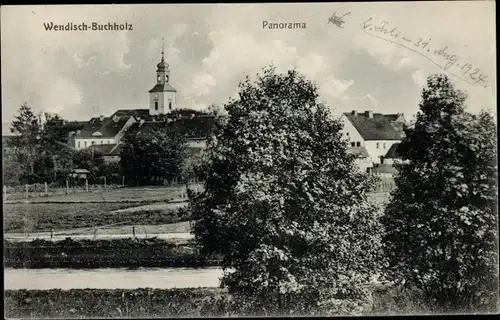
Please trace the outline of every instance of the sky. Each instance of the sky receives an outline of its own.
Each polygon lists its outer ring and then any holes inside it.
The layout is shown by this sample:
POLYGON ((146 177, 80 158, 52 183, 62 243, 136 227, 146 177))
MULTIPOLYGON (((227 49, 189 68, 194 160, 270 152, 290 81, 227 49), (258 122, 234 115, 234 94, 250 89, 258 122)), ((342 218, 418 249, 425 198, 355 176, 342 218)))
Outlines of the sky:
POLYGON ((435 73, 446 73, 455 85, 468 94, 467 109, 473 113, 487 107, 496 113, 496 72, 495 5, 493 1, 443 2, 316 3, 266 4, 185 4, 181 5, 149 4, 139 5, 1 6, 2 134, 7 134, 9 124, 24 101, 36 112, 56 113, 70 120, 89 120, 92 116, 109 115, 119 109, 148 109, 148 92, 156 83, 156 65, 161 59, 162 41, 164 37, 165 59, 170 66, 170 83, 178 90, 178 106, 202 110, 213 103, 220 105, 237 96, 239 82, 249 75, 252 79, 266 66, 272 64, 281 72, 294 68, 318 85, 321 98, 336 114, 353 110, 386 113, 404 113, 407 119, 417 112, 421 93, 428 76, 435 73), (114 31, 47 31, 44 24, 112 23, 132 25, 132 30, 114 31), (268 29, 269 24, 295 22, 306 27, 299 29, 268 29), (451 61, 453 65, 445 70, 444 66, 451 61), (472 78, 481 80, 477 85, 472 78))

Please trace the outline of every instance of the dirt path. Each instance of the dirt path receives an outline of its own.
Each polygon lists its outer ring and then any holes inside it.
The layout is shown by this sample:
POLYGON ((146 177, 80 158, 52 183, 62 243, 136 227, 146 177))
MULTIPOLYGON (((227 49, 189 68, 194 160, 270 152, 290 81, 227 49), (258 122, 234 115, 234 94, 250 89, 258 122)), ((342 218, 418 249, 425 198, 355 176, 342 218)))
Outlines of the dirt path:
POLYGON ((132 212, 141 211, 151 211, 155 210, 176 209, 187 206, 187 202, 183 200, 178 200, 176 201, 159 203, 151 204, 135 207, 123 209, 112 211, 112 213, 132 212))

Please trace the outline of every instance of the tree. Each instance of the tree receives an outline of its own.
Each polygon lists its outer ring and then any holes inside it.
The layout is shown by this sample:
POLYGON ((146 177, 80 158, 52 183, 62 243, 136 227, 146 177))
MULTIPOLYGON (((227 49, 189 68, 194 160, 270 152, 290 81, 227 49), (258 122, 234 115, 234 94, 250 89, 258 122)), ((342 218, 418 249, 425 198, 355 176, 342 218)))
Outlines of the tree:
POLYGON ((17 115, 11 125, 11 132, 18 134, 10 139, 10 147, 13 147, 22 170, 22 177, 28 180, 29 184, 35 179, 36 181, 35 164, 39 149, 39 147, 41 128, 38 118, 33 112, 30 106, 25 103, 19 108, 19 115, 17 115))
POLYGON ((104 157, 101 152, 97 152, 93 150, 87 149, 79 150, 73 154, 73 166, 76 168, 85 169, 90 171, 90 179, 94 179, 98 178, 98 176, 100 169, 104 164, 104 157))
POLYGON ((74 150, 69 144, 69 133, 82 128, 82 125, 75 122, 69 122, 56 114, 45 113, 43 126, 40 137, 40 145, 43 146, 38 155, 45 158, 46 163, 50 162, 52 165, 48 167, 43 165, 40 169, 45 173, 45 180, 52 180, 65 179, 68 173, 73 167, 72 161, 74 154, 74 150))
POLYGON ((395 190, 383 220, 387 232, 384 237, 385 251, 388 258, 388 275, 392 280, 405 281, 407 286, 420 289, 430 305, 438 306, 441 311, 473 311, 498 309, 498 267, 497 202, 496 127, 491 116, 484 112, 476 116, 463 110, 467 95, 455 88, 445 75, 435 75, 428 78, 427 87, 423 89, 420 110, 412 127, 404 129, 406 137, 401 142, 398 153, 406 163, 399 164, 395 190))
POLYGON ((185 160, 186 142, 185 138, 180 134, 169 131, 167 127, 161 128, 154 128, 150 130, 145 130, 139 133, 132 133, 126 136, 124 140, 125 144, 121 152, 121 158, 120 163, 122 167, 124 175, 137 181, 144 181, 149 183, 158 184, 181 177, 183 166, 185 160))
POLYGON ((234 271, 225 275, 222 282, 237 301, 249 303, 249 313, 267 315, 335 313, 354 312, 365 300, 368 294, 363 286, 376 271, 379 251, 377 211, 367 200, 367 192, 374 186, 366 174, 358 171, 354 163, 354 156, 348 154, 340 132, 342 124, 330 114, 328 107, 318 101, 317 87, 294 70, 284 74, 276 74, 274 67, 269 67, 253 82, 248 78, 240 84, 239 99, 230 101, 225 107, 228 113, 227 121, 215 129, 214 136, 208 140, 205 163, 205 190, 200 193, 190 192, 190 209, 196 221, 193 232, 205 255, 216 254, 221 255, 223 269, 234 271))
POLYGON ((2 153, 3 180, 3 184, 11 186, 14 185, 18 185, 20 181, 20 174, 21 168, 16 156, 14 152, 8 151, 2 153))

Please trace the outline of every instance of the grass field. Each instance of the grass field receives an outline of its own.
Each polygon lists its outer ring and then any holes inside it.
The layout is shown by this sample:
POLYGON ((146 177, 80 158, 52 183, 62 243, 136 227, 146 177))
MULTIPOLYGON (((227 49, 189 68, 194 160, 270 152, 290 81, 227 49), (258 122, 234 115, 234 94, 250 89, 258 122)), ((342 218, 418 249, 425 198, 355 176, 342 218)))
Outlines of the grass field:
POLYGON ((4 226, 4 232, 9 233, 25 233, 47 231, 54 229, 54 231, 78 228, 86 228, 97 227, 120 223, 131 225, 160 225, 189 220, 189 217, 180 215, 178 209, 165 209, 116 212, 112 211, 138 206, 140 204, 126 203, 90 203, 54 204, 39 203, 35 204, 4 204, 3 208, 4 226))
MULTIPOLYGON (((104 191, 100 194, 91 193, 79 195, 68 195, 64 197, 73 197, 75 202, 83 198, 85 202, 95 200, 99 197, 116 200, 128 197, 129 202, 89 203, 34 203, 4 204, 3 210, 4 224, 4 232, 17 233, 50 232, 51 228, 55 231, 105 226, 120 223, 124 225, 118 228, 130 229, 130 225, 151 226, 161 225, 190 220, 184 211, 178 209, 186 205, 182 203, 169 204, 165 203, 145 204, 141 202, 131 202, 135 199, 143 199, 140 195, 150 200, 159 200, 167 194, 174 194, 176 190, 164 188, 152 188, 150 189, 120 189, 104 191)), ((383 205, 389 198, 389 193, 372 193, 369 197, 371 201, 383 205)), ((159 233, 165 228, 149 228, 147 232, 159 233)), ((83 234, 76 230, 71 234, 83 234)))
MULTIPOLYGON (((130 188, 120 188, 101 190, 95 190, 87 192, 80 192, 66 195, 66 194, 44 197, 33 199, 28 200, 33 203, 40 202, 44 203, 49 202, 67 202, 69 203, 84 202, 161 202, 181 198, 186 192, 186 186, 180 187, 152 187, 130 188)), ((6 201, 9 202, 9 196, 6 201)))

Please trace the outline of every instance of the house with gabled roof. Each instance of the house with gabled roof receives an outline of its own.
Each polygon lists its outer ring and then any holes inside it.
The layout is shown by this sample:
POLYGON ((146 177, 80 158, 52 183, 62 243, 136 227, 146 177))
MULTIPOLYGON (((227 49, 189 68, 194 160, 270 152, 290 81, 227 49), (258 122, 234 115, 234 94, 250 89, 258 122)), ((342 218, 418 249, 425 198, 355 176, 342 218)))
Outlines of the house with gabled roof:
POLYGON ((379 113, 374 113, 370 111, 359 113, 355 111, 349 112, 342 113, 341 120, 344 125, 342 131, 342 135, 349 148, 358 148, 362 147, 366 149, 372 162, 376 164, 382 163, 389 149, 395 144, 400 142, 402 138, 402 133, 396 128, 399 122, 404 121, 404 117, 395 115, 386 115, 379 113))
POLYGON ((116 144, 120 141, 130 126, 136 122, 133 116, 116 117, 118 116, 105 118, 104 116, 92 118, 81 130, 79 130, 74 137, 75 149, 82 149, 87 148, 93 145, 116 144))

